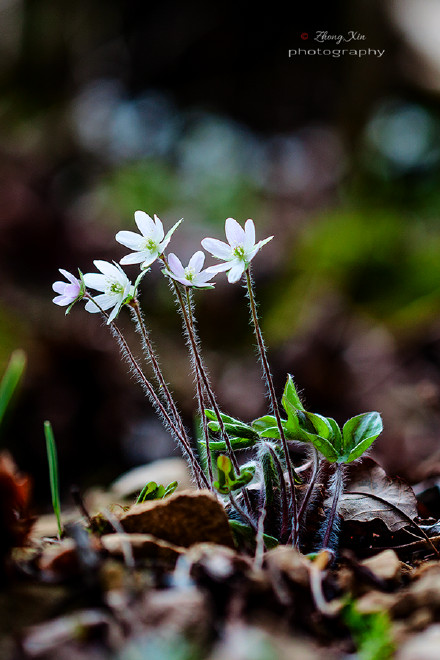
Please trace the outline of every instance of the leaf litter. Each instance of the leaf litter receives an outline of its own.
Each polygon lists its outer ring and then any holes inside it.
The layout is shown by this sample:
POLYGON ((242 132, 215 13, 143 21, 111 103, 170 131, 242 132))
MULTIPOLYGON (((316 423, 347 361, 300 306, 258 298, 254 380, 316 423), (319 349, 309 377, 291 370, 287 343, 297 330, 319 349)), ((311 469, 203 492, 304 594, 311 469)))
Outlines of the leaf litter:
MULTIPOLYGON (((51 537, 36 534, 40 524, 29 516, 30 486, 25 475, 19 475, 9 456, 2 459, 0 484, 7 483, 11 498, 3 498, 3 539, 9 539, 3 562, 3 588, 0 594, 0 655, 1 659, 71 660, 159 658, 174 660, 223 659, 343 658, 356 652, 359 658, 372 659, 428 657, 440 635, 440 563, 429 544, 417 531, 417 525, 432 533, 431 543, 440 546, 435 520, 418 520, 418 501, 409 485, 389 475, 369 457, 351 464, 340 509, 341 543, 336 557, 329 551, 307 556, 287 544, 265 551, 257 563, 253 552, 236 549, 223 503, 209 491, 179 490, 165 498, 132 505, 124 497, 92 518, 91 527, 82 515, 74 513, 60 542, 56 537, 56 523, 53 519, 51 537), (22 533, 10 533, 11 512, 19 511, 22 533)), ((322 515, 317 505, 314 515, 322 515)))

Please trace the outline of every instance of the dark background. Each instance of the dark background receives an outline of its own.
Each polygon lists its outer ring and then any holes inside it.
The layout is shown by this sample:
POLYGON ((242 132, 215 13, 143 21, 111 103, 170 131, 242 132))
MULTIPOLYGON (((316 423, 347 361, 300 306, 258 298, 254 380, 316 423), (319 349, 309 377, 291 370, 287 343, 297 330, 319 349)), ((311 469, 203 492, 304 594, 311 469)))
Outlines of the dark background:
MULTIPOLYGON (((49 491, 42 423, 50 418, 58 442, 62 486, 104 484, 129 467, 176 452, 119 358, 115 343, 97 317, 76 306, 68 317, 50 301, 58 267, 91 272, 93 259, 119 260, 126 251, 113 240, 118 229, 134 229, 133 212, 139 208, 161 217, 167 230, 181 216, 186 219, 170 246, 185 262, 206 235, 222 238, 225 217, 254 218, 259 238, 274 234, 274 240, 256 257, 254 271, 262 321, 279 394, 288 372, 293 373, 309 409, 333 416, 339 421, 374 408, 382 412, 386 429, 374 453, 389 469, 414 481, 438 470, 440 359, 440 193, 439 57, 428 37, 435 16, 425 11, 432 3, 359 0, 286 6, 275 2, 258 11, 251 3, 76 1, 4 0, 0 5, 0 175, 0 365, 4 370, 11 350, 22 346, 29 356, 26 377, 1 430, 1 444, 12 452, 21 469, 33 474, 36 501, 48 503, 49 491), (351 42, 348 47, 385 49, 383 57, 288 56, 289 49, 347 47, 314 42, 316 29, 339 35, 352 30, 366 35, 366 41, 351 42)), ((242 289, 220 278, 215 291, 197 293, 197 312, 204 353, 223 409, 248 421, 265 412, 265 401, 242 289)), ((195 409, 179 320, 157 264, 142 284, 144 310, 165 371, 190 427, 195 409)), ((136 341, 124 311, 119 322, 130 341, 136 341)), ((136 267, 126 268, 134 280, 136 267)))

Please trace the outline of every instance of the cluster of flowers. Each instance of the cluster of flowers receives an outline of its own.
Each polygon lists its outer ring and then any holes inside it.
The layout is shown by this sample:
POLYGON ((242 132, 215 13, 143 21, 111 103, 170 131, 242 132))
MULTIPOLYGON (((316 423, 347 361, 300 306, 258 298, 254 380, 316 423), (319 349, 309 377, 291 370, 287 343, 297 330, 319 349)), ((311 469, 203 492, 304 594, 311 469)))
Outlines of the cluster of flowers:
POLYGON ((174 232, 183 220, 178 221, 165 235, 162 221, 155 214, 153 219, 143 211, 136 211, 134 215, 140 234, 130 231, 121 231, 116 234, 116 241, 133 251, 121 259, 120 263, 124 265, 140 264, 141 274, 133 285, 119 264, 96 260, 94 264, 100 273, 88 273, 77 278, 66 270, 59 269, 68 282, 57 281, 53 285, 53 289, 58 295, 52 300, 55 304, 68 307, 66 314, 76 302, 84 298, 87 300, 85 307, 86 311, 93 313, 111 310, 108 317, 108 323, 112 322, 117 316, 122 306, 131 302, 135 296, 140 279, 158 258, 163 264, 165 274, 185 286, 195 288, 213 288, 212 278, 219 272, 227 272, 229 283, 238 282, 249 267, 251 260, 264 245, 274 237, 271 236, 256 243, 254 222, 249 218, 243 229, 234 218, 227 218, 225 225, 225 232, 228 243, 212 238, 204 238, 201 243, 203 248, 222 263, 203 269, 205 258, 204 251, 197 251, 190 259, 186 268, 175 254, 164 254, 174 232), (102 293, 94 298, 87 293, 87 287, 102 293))

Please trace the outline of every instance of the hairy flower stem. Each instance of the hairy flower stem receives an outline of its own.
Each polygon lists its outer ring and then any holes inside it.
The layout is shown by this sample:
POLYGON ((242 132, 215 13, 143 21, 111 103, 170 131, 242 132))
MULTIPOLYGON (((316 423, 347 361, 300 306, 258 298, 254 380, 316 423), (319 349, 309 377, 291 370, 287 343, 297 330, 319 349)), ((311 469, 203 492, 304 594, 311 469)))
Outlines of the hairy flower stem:
MULTIPOLYGON (((231 492, 229 494, 229 499, 233 507, 237 512, 249 525, 256 534, 258 530, 257 524, 256 526, 255 522, 251 518, 240 506, 233 496, 231 492)), ((245 490, 243 489, 242 493, 245 490)))
POLYGON ((292 520, 292 538, 294 547, 298 547, 298 524, 297 505, 294 472, 286 439, 281 419, 270 369, 265 346, 259 323, 249 266, 245 272, 247 289, 252 320, 253 324, 262 366, 263 373, 266 383, 273 412, 275 416, 285 458, 291 492, 292 520))
MULTIPOLYGON (((196 377, 195 379, 196 385, 198 406, 200 418, 201 418, 206 449, 206 457, 209 477, 211 488, 214 481, 211 450, 209 444, 209 430, 206 416, 204 412, 205 408, 203 386, 200 373, 196 364, 196 377)), ((198 342, 195 328, 195 322, 193 312, 193 303, 190 288, 186 286, 186 299, 187 311, 192 333, 198 342)))
MULTIPOLYGON (((199 349, 198 342, 195 332, 190 320, 189 316, 181 290, 177 282, 172 278, 170 278, 181 310, 184 324, 185 333, 189 342, 192 357, 196 371, 196 376, 200 378, 210 405, 213 409, 219 425, 221 436, 226 446, 229 457, 237 474, 240 473, 239 465, 235 455, 228 435, 225 429, 219 408, 207 374, 199 349)), ((252 510, 247 490, 243 487, 242 491, 243 497, 249 512, 252 510)), ((168 267, 165 257, 163 255, 162 260, 166 268, 168 267)))
POLYGON ((289 515, 289 508, 288 504, 286 486, 283 469, 276 453, 270 445, 269 443, 265 443, 270 453, 276 467, 280 485, 280 491, 282 506, 282 518, 280 535, 280 539, 283 541, 288 533, 289 515))
MULTIPOLYGON (((145 374, 133 355, 121 331, 114 322, 110 322, 109 327, 112 333, 118 341, 121 352, 124 357, 131 366, 152 404, 175 437, 177 441, 181 446, 188 457, 198 486, 201 487, 205 486, 209 487, 206 477, 186 438, 172 420, 145 374)), ((93 298, 87 295, 85 297, 94 301, 104 318, 108 321, 108 314, 103 310, 99 306, 93 298)))
POLYGON ((151 365, 161 393, 172 416, 182 435, 186 437, 188 445, 189 441, 181 416, 178 411, 171 393, 165 380, 154 349, 147 330, 138 301, 135 297, 129 305, 137 325, 137 329, 142 338, 143 347, 147 360, 151 365))
POLYGON ((184 322, 184 325, 189 342, 197 374, 199 374, 209 402, 214 411, 219 425, 222 438, 225 442, 229 456, 235 470, 239 473, 239 466, 236 458, 229 438, 226 432, 222 418, 204 366, 199 350, 198 344, 194 332, 179 285, 172 279, 174 290, 181 309, 184 322))
POLYGON ((306 493, 299 509, 298 516, 298 526, 300 526, 304 515, 307 509, 315 484, 319 466, 319 456, 317 450, 312 446, 313 458, 313 465, 312 472, 307 489, 306 493))
POLYGON ((323 550, 328 548, 332 532, 336 517, 339 501, 343 491, 343 465, 339 463, 336 463, 335 471, 333 477, 332 490, 333 492, 331 508, 328 516, 326 529, 323 540, 322 546, 323 550))

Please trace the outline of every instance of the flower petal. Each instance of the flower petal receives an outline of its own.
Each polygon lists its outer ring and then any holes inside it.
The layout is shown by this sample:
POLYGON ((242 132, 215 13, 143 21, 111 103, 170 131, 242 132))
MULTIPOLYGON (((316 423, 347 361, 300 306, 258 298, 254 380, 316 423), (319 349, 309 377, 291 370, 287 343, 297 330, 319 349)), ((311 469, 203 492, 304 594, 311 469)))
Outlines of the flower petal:
POLYGON ((159 217, 155 214, 154 217, 154 232, 152 236, 152 238, 155 242, 160 243, 161 239, 162 241, 164 237, 164 231, 162 222, 159 217))
POLYGON ((139 210, 134 213, 135 222, 138 228, 142 235, 147 238, 153 238, 156 230, 156 225, 152 218, 146 213, 143 211, 139 210))
POLYGON ((70 283, 74 284, 78 282, 77 278, 69 272, 65 270, 60 268, 59 271, 70 283))
POLYGON ((255 246, 246 256, 247 261, 250 262, 261 248, 267 243, 274 238, 271 236, 258 242, 255 246))
POLYGON ((120 260, 120 264, 125 265, 129 265, 141 263, 143 261, 144 261, 149 253, 145 250, 140 252, 133 252, 125 256, 120 260))
POLYGON ((206 272, 214 275, 220 272, 228 271, 229 270, 233 267, 234 263, 234 262, 230 261, 226 261, 228 262, 225 262, 208 267, 204 272, 206 272))
POLYGON ((158 258, 159 254, 157 250, 154 251, 150 253, 146 252, 143 253, 143 258, 144 260, 141 265, 141 269, 143 270, 147 268, 156 261, 157 257, 158 258))
POLYGON ((183 266, 180 260, 173 252, 168 255, 168 262, 171 272, 176 276, 180 278, 185 278, 185 271, 183 266))
POLYGON ((114 308, 110 314, 108 319, 107 321, 107 325, 109 324, 115 319, 119 312, 122 306, 123 302, 122 298, 114 307, 114 308))
POLYGON ((54 283, 53 282, 52 288, 56 293, 60 294, 64 294, 64 290, 66 286, 69 286, 64 282, 58 281, 54 283))
POLYGON ((219 240, 211 238, 206 238, 201 241, 202 247, 209 252, 215 257, 220 259, 229 260, 233 258, 233 252, 231 246, 219 240))
POLYGON ((234 283, 240 280, 246 268, 246 266, 244 262, 240 261, 240 262, 234 265, 230 270, 228 274, 228 280, 230 283, 234 283))
POLYGON ((88 307, 89 303, 92 303, 94 308, 98 311, 104 310, 104 311, 108 309, 114 305, 117 298, 115 295, 101 294, 92 299, 98 304, 94 305, 92 301, 88 301, 86 305, 86 310, 89 311, 88 307), (99 309, 98 307, 99 304, 99 309))
POLYGON ((202 286, 204 285, 214 277, 215 273, 211 273, 206 270, 204 271, 199 273, 194 277, 193 284, 195 286, 202 286))
POLYGON ((245 233, 243 229, 235 219, 231 218, 227 218, 225 224, 225 231, 227 239, 232 248, 238 245, 243 245, 245 238, 245 233))
POLYGON ((117 242, 132 250, 140 250, 144 248, 145 244, 145 238, 137 233, 129 231, 119 231, 115 237, 117 242))
POLYGON ((188 268, 191 268, 195 273, 199 273, 202 269, 204 264, 205 259, 205 255, 203 251, 197 251, 190 259, 188 264, 188 268))
POLYGON ((53 303, 58 304, 56 305, 64 306, 70 303, 71 301, 69 297, 62 295, 60 295, 53 298, 53 303))
POLYGON ((94 304, 93 299, 87 301, 85 306, 85 310, 90 313, 96 313, 100 311, 102 311, 94 304))
POLYGON ((245 234, 244 240, 244 244, 243 244, 245 252, 252 249, 255 244, 255 227, 254 223, 252 219, 248 219, 245 224, 244 232, 245 234))
POLYGON ((105 291, 107 284, 107 280, 106 276, 102 274, 92 273, 87 273, 83 275, 86 287, 98 290, 99 291, 105 291))
POLYGON ((178 276, 172 272, 170 271, 165 271, 165 274, 177 281, 186 286, 191 286, 191 284, 187 278, 183 276, 178 276))
POLYGON ((115 265, 109 262, 101 260, 96 260, 93 262, 97 269, 101 271, 105 276, 114 280, 119 281, 121 280, 121 276, 126 277, 124 272, 115 265))

